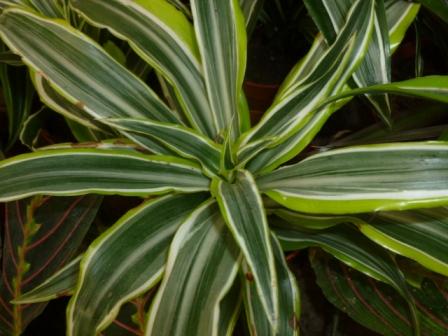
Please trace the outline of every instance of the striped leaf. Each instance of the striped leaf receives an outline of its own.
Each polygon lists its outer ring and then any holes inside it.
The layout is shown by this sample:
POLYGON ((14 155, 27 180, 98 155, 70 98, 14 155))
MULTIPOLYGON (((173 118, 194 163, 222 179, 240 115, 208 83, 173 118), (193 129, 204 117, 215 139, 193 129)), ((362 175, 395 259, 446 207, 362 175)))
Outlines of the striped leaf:
MULTIPOLYGON (((359 323, 382 335, 391 336, 414 336, 415 332, 406 302, 389 286, 367 277, 321 253, 312 253, 311 262, 317 278, 318 283, 328 300, 359 323)), ((446 335, 448 328, 448 312, 446 283, 425 280, 420 289, 413 288, 412 293, 415 299, 418 310, 418 317, 421 323, 421 335, 441 336, 446 335)))
POLYGON ((217 330, 217 335, 222 336, 233 336, 235 327, 239 318, 242 304, 242 293, 240 281, 239 282, 237 278, 234 282, 231 289, 227 293, 224 298, 221 299, 219 309, 219 322, 217 330))
POLYGON ((68 149, 66 150, 49 150, 17 156, 11 159, 5 160, 0 163, 0 201, 4 202, 38 194, 57 195, 77 195, 90 193, 145 196, 151 194, 159 194, 171 191, 192 192, 209 190, 209 181, 198 168, 188 162, 173 158, 144 155, 125 150, 68 149))
POLYGON ((213 180, 211 188, 214 195, 217 199, 223 215, 227 223, 242 251, 251 271, 256 287, 259 296, 267 317, 271 323, 275 331, 278 327, 279 299, 277 290, 278 284, 274 257, 269 235, 269 230, 261 198, 253 178, 249 172, 245 171, 238 171, 234 183, 229 183, 222 180, 213 180))
POLYGON ((380 85, 376 85, 364 88, 350 90, 335 96, 329 99, 323 104, 345 98, 361 94, 373 94, 390 93, 427 99, 448 103, 448 76, 426 76, 403 81, 380 85))
POLYGON ((264 4, 264 0, 239 0, 239 3, 242 11, 245 18, 246 25, 246 29, 248 34, 248 36, 250 36, 254 29, 259 18, 259 15, 262 9, 264 4))
MULTIPOLYGON (((357 71, 354 72, 353 77, 354 81, 358 87, 364 87, 379 84, 389 83, 391 80, 390 57, 389 32, 387 24, 386 13, 384 4, 384 0, 377 0, 375 13, 374 30, 372 36, 372 40, 368 47, 364 58, 357 71)), ((305 3, 318 27, 330 44, 334 42, 338 33, 343 25, 346 17, 354 0, 306 0, 305 3)), ((389 99, 387 95, 368 97, 373 106, 385 122, 390 125, 390 116, 391 112, 389 99)))
POLYGON ((391 50, 392 54, 396 50, 401 43, 404 38, 407 31, 409 27, 414 21, 420 9, 420 5, 416 3, 402 0, 384 0, 385 5, 387 20, 387 24, 389 28, 389 38, 391 50))
POLYGON ((5 219, 3 223, 5 240, 3 255, 0 285, 0 335, 18 335, 22 333, 31 320, 41 313, 46 304, 21 305, 8 303, 12 300, 19 298, 22 294, 34 288, 65 265, 77 251, 95 216, 101 201, 101 197, 91 196, 74 198, 65 198, 37 197, 25 200, 8 203, 5 207, 5 219))
POLYGON ((306 125, 307 121, 312 118, 316 107, 334 91, 340 89, 361 61, 365 53, 373 27, 375 2, 371 0, 365 1, 358 0, 353 6, 346 23, 335 42, 322 57, 314 69, 307 75, 306 84, 294 89, 294 92, 272 106, 267 112, 258 125, 246 134, 241 141, 240 161, 245 162, 266 146, 265 139, 269 139, 271 147, 285 141, 306 125))
MULTIPOLYGON (((248 320, 248 324, 252 326, 251 335, 277 335, 282 336, 295 335, 299 335, 300 301, 300 294, 294 274, 288 269, 283 252, 279 243, 275 236, 271 234, 271 240, 275 258, 277 272, 279 279, 279 303, 280 311, 279 315, 278 330, 274 331, 264 313, 263 307, 259 299, 255 286, 251 277, 246 276, 244 280, 245 288, 245 301, 246 315, 248 320)), ((247 275, 250 270, 245 270, 247 275)))
POLYGON ((446 182, 448 174, 448 146, 442 142, 416 143, 376 145, 355 147, 331 151, 312 156, 297 164, 285 167, 259 178, 256 182, 262 191, 279 203, 291 209, 305 213, 338 214, 357 213, 384 210, 401 210, 442 205, 448 202, 448 186, 446 182))
POLYGON ((168 196, 152 201, 148 201, 124 215, 120 220, 93 242, 82 260, 80 274, 75 292, 69 304, 67 314, 67 335, 93 335, 107 327, 114 319, 123 303, 146 292, 158 282, 162 275, 169 245, 178 227, 194 208, 204 200, 204 194, 168 196))
POLYGON ((146 138, 155 139, 179 155, 186 158, 195 160, 200 162, 202 167, 210 174, 218 174, 220 167, 220 148, 208 138, 204 137, 190 129, 177 125, 133 119, 109 119, 104 122, 115 128, 123 129, 128 133, 136 133, 146 138))
POLYGON ((42 0, 25 0, 29 5, 32 8, 36 10, 40 13, 41 13, 47 17, 56 18, 64 18, 65 13, 64 12, 64 8, 62 2, 65 0, 40 1, 42 0))
POLYGON ((448 277, 448 257, 446 253, 448 246, 448 208, 437 208, 435 209, 425 209, 409 211, 393 212, 382 212, 375 216, 362 215, 363 222, 358 223, 360 231, 368 237, 383 247, 416 261, 427 268, 448 277))
POLYGON ((218 134, 218 127, 213 115, 211 114, 202 73, 193 27, 186 17, 173 6, 162 0, 145 1, 141 0, 132 2, 121 0, 102 1, 98 0, 72 0, 71 3, 73 7, 95 25, 109 29, 115 35, 130 42, 130 46, 146 61, 166 78, 173 86, 191 124, 195 129, 212 138, 218 134))
POLYGON ((100 119, 108 117, 137 117, 169 122, 179 122, 174 115, 149 87, 144 84, 140 79, 127 70, 92 40, 73 28, 57 20, 45 19, 31 12, 16 8, 12 8, 4 11, 0 19, 0 34, 5 43, 15 52, 21 55, 25 63, 35 72, 41 75, 61 94, 72 103, 79 107, 95 119, 100 119))
POLYGON ((24 304, 44 302, 63 296, 73 294, 73 292, 77 282, 80 268, 80 262, 83 256, 81 255, 74 259, 55 273, 46 279, 41 284, 21 295, 12 302, 15 304, 24 304))
POLYGON ((220 303, 230 289, 237 275, 240 251, 231 234, 224 222, 215 201, 211 200, 200 207, 185 221, 177 232, 171 246, 162 283, 152 305, 146 329, 146 335, 156 336, 161 335, 219 335, 218 329, 220 320, 220 303))
POLYGON ((421 4, 430 10, 435 14, 437 15, 447 23, 448 23, 448 3, 444 0, 418 0, 421 4))
POLYGON ((191 4, 196 36, 201 56, 207 91, 212 113, 217 121, 219 134, 223 135, 230 129, 234 138, 239 134, 241 119, 239 109, 239 101, 246 68, 246 33, 244 17, 239 6, 238 0, 192 0, 191 4))

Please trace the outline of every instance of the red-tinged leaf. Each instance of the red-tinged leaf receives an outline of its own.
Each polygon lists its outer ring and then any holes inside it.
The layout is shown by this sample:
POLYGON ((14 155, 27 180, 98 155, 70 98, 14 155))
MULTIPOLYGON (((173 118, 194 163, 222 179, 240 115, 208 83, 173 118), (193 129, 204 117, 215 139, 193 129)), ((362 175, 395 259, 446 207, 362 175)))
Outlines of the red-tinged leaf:
POLYGON ((33 318, 40 314, 46 304, 14 305, 9 302, 37 286, 63 266, 75 255, 96 214, 101 201, 101 197, 95 196, 51 198, 39 196, 33 198, 9 203, 4 206, 4 218, 1 224, 4 234, 3 255, 0 284, 0 335, 19 335, 33 318))
MULTIPOLYGON (((359 323, 383 335, 400 336, 412 336, 414 333, 407 303, 390 286, 376 281, 348 267, 327 255, 314 250, 311 254, 311 262, 319 284, 328 300, 359 323)), ((434 336, 444 336, 448 334, 448 283, 446 278, 439 277, 425 278, 419 288, 412 288, 411 292, 415 300, 421 325, 421 335, 434 336)))

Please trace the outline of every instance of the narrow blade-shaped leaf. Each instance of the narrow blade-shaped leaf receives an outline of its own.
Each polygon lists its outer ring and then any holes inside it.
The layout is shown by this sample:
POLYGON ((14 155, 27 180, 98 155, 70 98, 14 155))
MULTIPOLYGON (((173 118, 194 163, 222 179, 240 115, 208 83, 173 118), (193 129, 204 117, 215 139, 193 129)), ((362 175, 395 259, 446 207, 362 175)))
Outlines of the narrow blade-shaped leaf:
POLYGON ((121 305, 128 300, 141 294, 148 290, 158 282, 162 274, 170 243, 179 225, 204 199, 204 194, 182 195, 168 196, 152 201, 148 201, 124 215, 120 220, 97 239, 86 253, 81 263, 81 270, 76 290, 69 304, 67 315, 67 335, 90 335, 95 334, 111 323, 117 314, 121 305))
POLYGON ((75 195, 91 193, 145 196, 145 195, 165 193, 174 190, 186 192, 207 191, 209 185, 209 181, 194 164, 174 158, 144 155, 125 150, 121 151, 111 150, 85 149, 68 149, 66 150, 53 150, 39 151, 35 153, 19 155, 11 159, 5 160, 0 163, 0 200, 4 202, 37 194, 60 195, 75 195))
POLYGON ((203 167, 211 174, 218 174, 220 166, 220 148, 208 138, 204 137, 190 129, 181 126, 151 121, 146 121, 134 119, 109 119, 104 121, 116 128, 125 130, 128 133, 136 133, 142 136, 158 140, 180 156, 200 162, 203 167))
POLYGON ((7 45, 15 52, 21 55, 25 63, 34 71, 40 74, 64 96, 72 103, 79 106, 96 119, 101 119, 105 117, 137 117, 169 122, 180 122, 175 116, 155 94, 155 93, 138 78, 116 61, 92 40, 72 27, 57 20, 47 19, 28 11, 16 8, 11 8, 4 11, 0 18, 0 34, 7 45))
POLYGON ((266 139, 271 139, 270 148, 285 141, 302 128, 315 112, 315 107, 334 91, 341 89, 346 81, 362 60, 372 32, 374 19, 374 1, 358 1, 353 6, 344 27, 335 42, 322 57, 319 63, 307 76, 306 83, 294 89, 294 93, 287 96, 273 105, 256 127, 244 135, 240 145, 241 149, 239 155, 242 162, 249 159, 266 146, 262 141, 266 139))
POLYGON ((219 134, 222 135, 230 129, 234 139, 239 133, 240 127, 239 102, 246 66, 246 32, 244 18, 237 0, 192 0, 191 3, 196 35, 201 55, 206 86, 212 112, 217 121, 219 134))
POLYGON ((18 335, 22 333, 29 322, 39 314, 46 304, 21 305, 8 303, 18 298, 25 292, 37 286, 67 263, 77 251, 95 216, 101 201, 101 197, 93 196, 86 196, 76 198, 67 198, 37 197, 25 200, 7 203, 5 209, 4 234, 5 238, 0 285, 0 334, 11 335, 18 335))
POLYGON ((300 303, 300 294, 294 274, 289 269, 285 259, 284 254, 276 237, 272 233, 271 240, 275 257, 276 267, 279 280, 279 305, 280 309, 279 314, 278 330, 274 331, 265 315, 254 284, 249 277, 244 278, 245 290, 245 300, 246 314, 249 321, 249 325, 253 328, 252 335, 271 335, 286 336, 290 335, 294 336, 299 335, 300 303))
POLYGON ((99 0, 72 0, 71 3, 74 8, 96 25, 107 28, 115 35, 130 42, 130 46, 146 61, 161 73, 173 86, 191 124, 195 129, 212 138, 218 134, 217 124, 210 110, 200 63, 193 27, 186 17, 173 6, 162 0, 145 1, 141 0, 132 2, 120 0, 103 1, 99 0))
POLYGON ((200 207, 184 222, 176 234, 170 249, 163 280, 151 308, 147 326, 146 335, 152 336, 163 335, 218 335, 220 309, 220 302, 231 288, 238 272, 240 251, 225 223, 214 200, 210 200, 200 207))
POLYGON ((448 146, 442 142, 423 142, 417 143, 390 144, 363 146, 330 151, 312 156, 297 164, 285 167, 259 178, 257 182, 260 189, 279 203, 291 209, 306 213, 337 214, 358 213, 385 210, 402 210, 423 207, 434 207, 448 203, 448 146))
POLYGON ((14 304, 21 304, 45 302, 63 296, 72 294, 76 286, 80 269, 80 262, 83 256, 84 255, 80 255, 40 284, 28 292, 24 293, 13 301, 14 304))
POLYGON ((278 313, 278 285, 274 257, 270 240, 268 224, 260 195, 253 178, 249 172, 245 171, 238 171, 234 184, 219 180, 215 180, 212 185, 212 192, 217 199, 223 215, 228 225, 240 247, 251 270, 259 296, 266 314, 274 329, 277 329, 278 313))
POLYGON ((435 272, 448 276, 448 257, 446 252, 448 245, 448 212, 447 208, 437 208, 433 209, 423 209, 410 211, 392 212, 382 212, 372 216, 366 215, 361 217, 364 221, 358 224, 362 233, 380 245, 394 252, 415 260, 427 268, 435 272))

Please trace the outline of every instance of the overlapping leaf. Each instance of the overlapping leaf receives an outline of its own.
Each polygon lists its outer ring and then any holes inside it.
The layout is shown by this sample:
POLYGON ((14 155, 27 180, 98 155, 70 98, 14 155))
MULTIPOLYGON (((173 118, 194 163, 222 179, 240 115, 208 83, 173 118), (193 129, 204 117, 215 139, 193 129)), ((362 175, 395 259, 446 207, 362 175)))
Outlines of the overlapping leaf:
POLYGON ((92 335, 106 328, 114 319, 123 303, 147 291, 159 281, 163 271, 169 246, 174 235, 179 226, 191 212, 195 208, 205 199, 202 193, 192 195, 171 195, 152 201, 148 201, 124 215, 120 220, 104 233, 93 243, 83 258, 77 287, 68 307, 67 318, 67 335, 92 335))
POLYGON ((216 202, 212 200, 207 202, 199 208, 185 221, 177 232, 171 246, 163 280, 152 305, 147 326, 146 335, 181 335, 219 335, 220 309, 220 302, 231 288, 238 272, 240 251, 225 223, 220 213, 216 202))
POLYGON ((5 240, 2 265, 2 279, 0 283, 0 333, 7 335, 18 334, 23 332, 28 323, 41 312, 46 304, 22 305, 13 305, 9 303, 12 299, 20 298, 21 294, 32 289, 54 273, 72 258, 77 251, 95 216, 101 201, 101 197, 93 196, 86 196, 77 198, 61 198, 37 197, 30 199, 8 203, 6 207, 5 220, 3 224, 5 235, 5 240))

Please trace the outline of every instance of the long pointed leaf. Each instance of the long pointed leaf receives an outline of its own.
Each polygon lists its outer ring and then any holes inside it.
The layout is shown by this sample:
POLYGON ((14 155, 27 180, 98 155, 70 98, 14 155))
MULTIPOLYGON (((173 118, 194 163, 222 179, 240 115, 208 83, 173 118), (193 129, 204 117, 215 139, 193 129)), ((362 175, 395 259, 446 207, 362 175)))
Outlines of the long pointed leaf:
POLYGON ((148 86, 121 65, 89 38, 73 28, 57 20, 45 19, 31 12, 15 8, 11 8, 4 11, 0 18, 0 34, 4 41, 12 50, 21 55, 25 63, 34 71, 39 73, 53 85, 64 96, 72 103, 81 107, 86 112, 98 120, 104 117, 138 117, 170 122, 179 122, 175 116, 148 86))
POLYGON ((92 335, 103 329, 114 320, 121 305, 130 299, 143 293, 155 285, 162 275, 169 245, 179 225, 192 211, 197 206, 205 199, 203 194, 168 196, 152 201, 146 202, 126 214, 114 225, 104 233, 93 243, 81 261, 81 270, 77 288, 69 304, 67 315, 67 335, 92 335))
POLYGON ((361 146, 331 151, 312 156, 300 163, 282 168, 261 177, 257 181, 259 188, 279 203, 294 210, 307 213, 338 214, 357 213, 384 210, 400 210, 424 207, 432 207, 448 204, 448 146, 442 142, 427 142, 398 144, 361 146))
POLYGON ((164 193, 175 190, 187 192, 208 191, 209 181, 193 164, 178 159, 165 157, 144 155, 127 151, 87 149, 68 149, 66 150, 50 150, 16 156, 17 157, 0 162, 0 200, 4 202, 37 194, 60 195, 77 195, 90 193, 107 194, 132 195, 141 196, 164 193))
POLYGON ((240 247, 252 272, 256 287, 266 314, 274 329, 277 329, 278 313, 278 294, 277 289, 278 285, 274 259, 269 234, 269 230, 260 195, 252 176, 246 171, 239 171, 233 184, 220 180, 214 180, 212 186, 212 192, 217 199, 223 215, 228 225, 240 247))
POLYGON ((103 1, 99 0, 78 0, 70 2, 74 8, 96 25, 110 29, 113 34, 130 42, 131 47, 146 61, 163 74, 174 87, 192 126, 213 139, 218 133, 218 127, 214 118, 209 112, 210 108, 206 94, 205 84, 201 69, 193 28, 186 17, 181 14, 175 7, 162 0, 145 1, 141 0, 132 2, 120 0, 103 1))
POLYGON ((217 121, 221 136, 230 129, 234 138, 239 134, 240 122, 239 102, 246 66, 246 33, 243 15, 239 6, 238 0, 192 0, 191 3, 196 35, 201 55, 207 91, 212 111, 217 121))
POLYGON ((163 280, 156 297, 152 305, 145 334, 150 336, 165 335, 218 335, 220 301, 230 289, 236 277, 239 266, 239 249, 220 214, 215 201, 208 201, 194 212, 182 225, 176 234, 171 246, 163 280))

